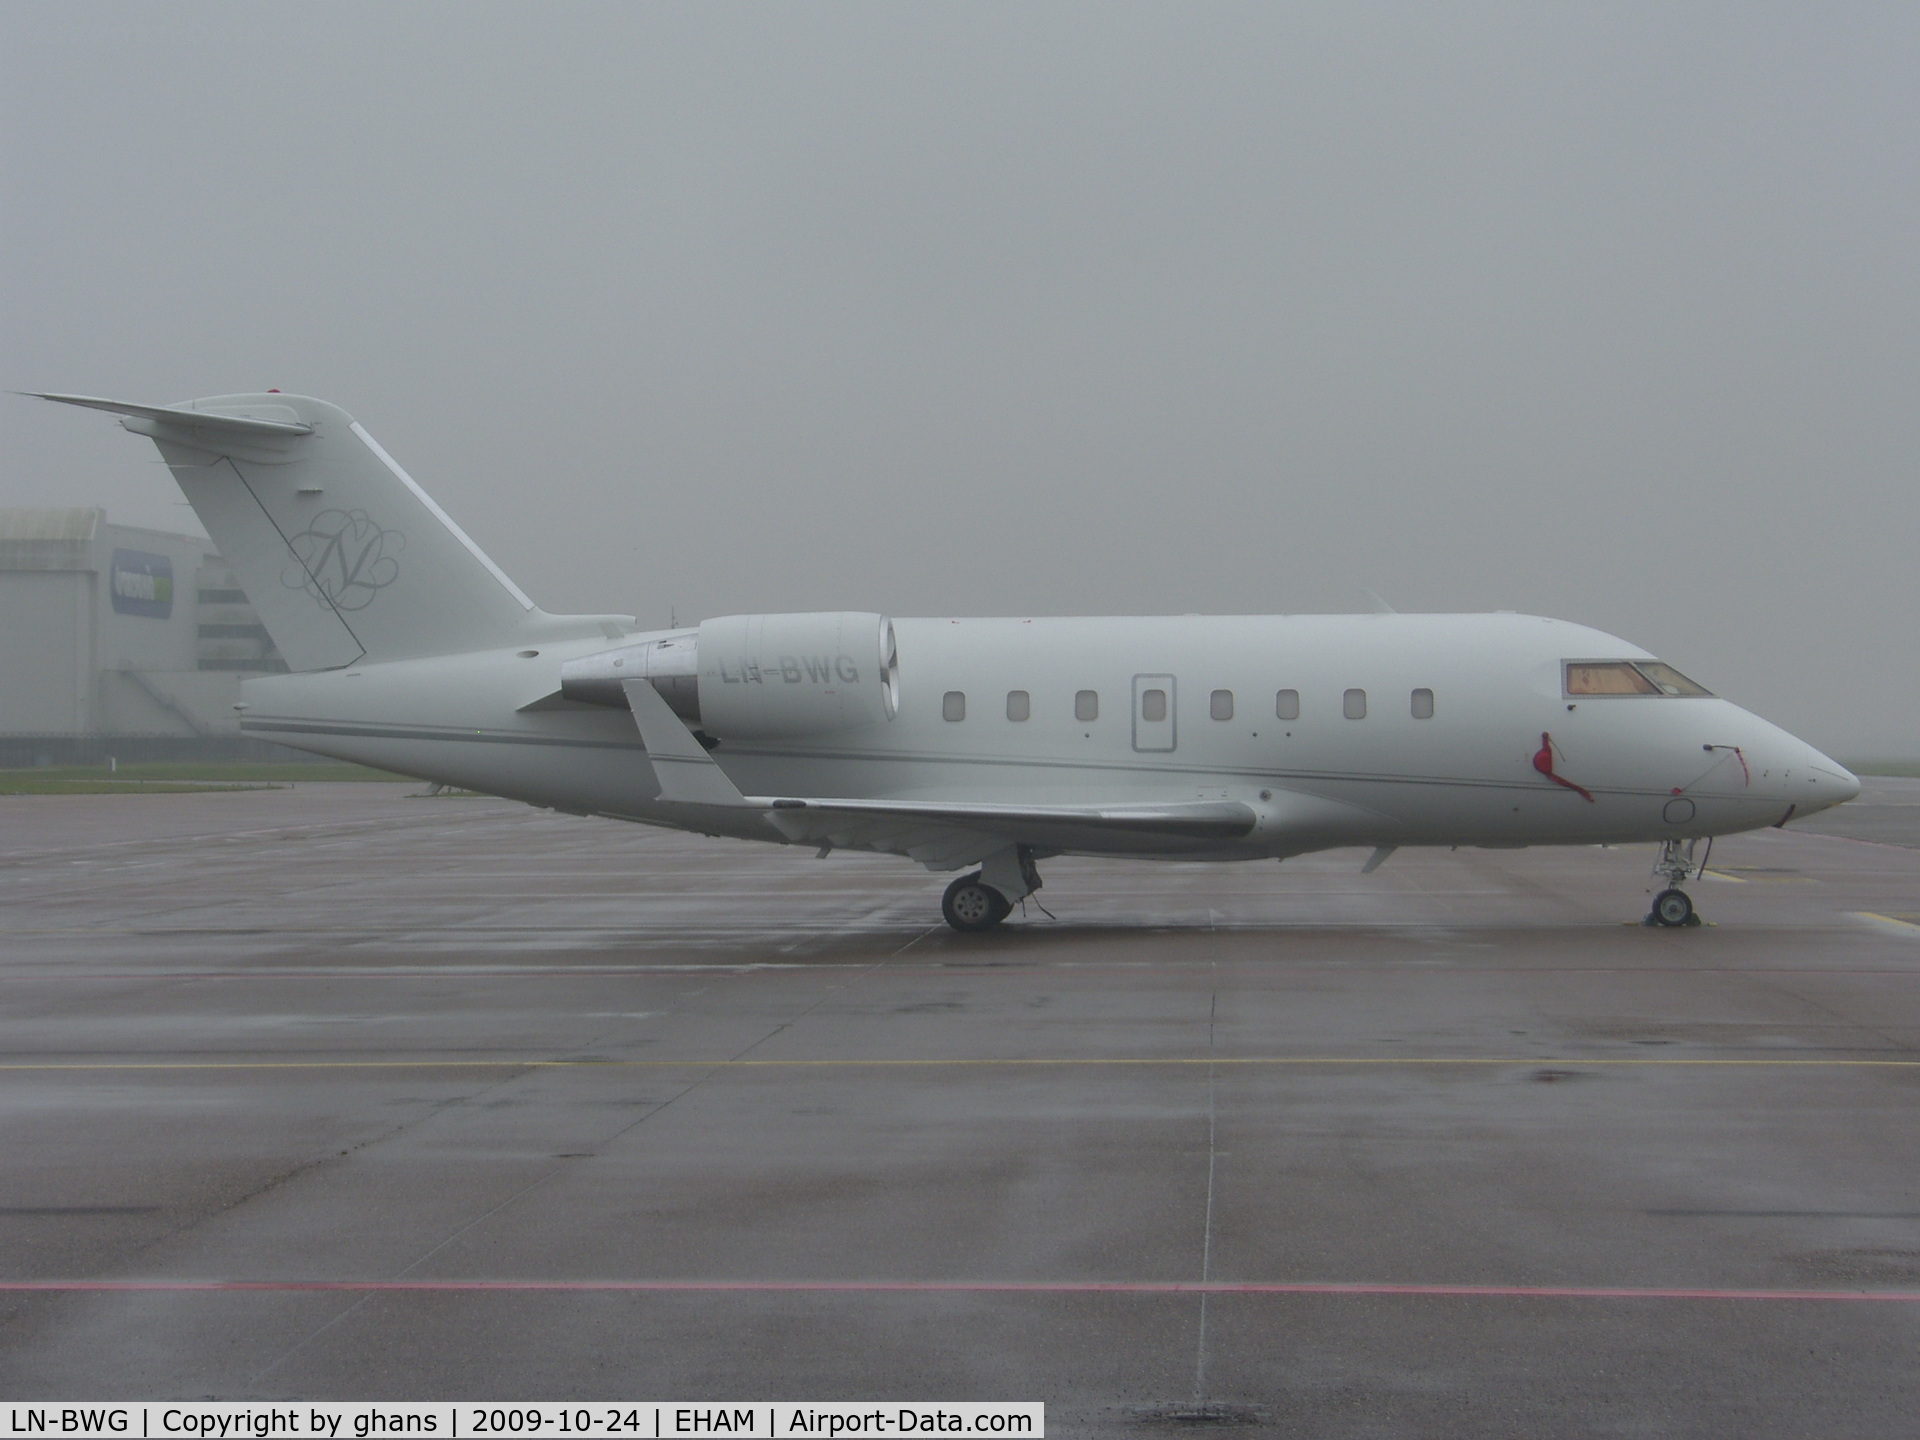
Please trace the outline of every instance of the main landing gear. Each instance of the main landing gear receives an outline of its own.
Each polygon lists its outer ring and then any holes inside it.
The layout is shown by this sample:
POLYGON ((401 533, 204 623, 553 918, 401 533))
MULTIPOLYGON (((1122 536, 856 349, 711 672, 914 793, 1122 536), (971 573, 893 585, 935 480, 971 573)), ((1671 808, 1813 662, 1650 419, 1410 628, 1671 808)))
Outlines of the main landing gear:
POLYGON ((956 879, 947 887, 942 900, 942 916, 955 931, 982 932, 999 925, 1011 912, 1013 905, 1042 886, 1030 846, 1011 846, 986 858, 980 870, 956 879))
POLYGON ((949 926, 959 932, 975 932, 988 930, 999 924, 1011 911, 1012 905, 998 891, 982 882, 978 871, 955 880, 947 888, 942 899, 942 914, 949 926))
POLYGON ((1703 871, 1711 848, 1711 840, 1697 864, 1694 858, 1697 840, 1671 840, 1664 841, 1653 867, 1653 873, 1666 880, 1668 886, 1655 895, 1649 912, 1642 925, 1673 928, 1698 926, 1702 923, 1688 894, 1679 887, 1690 878, 1703 871))

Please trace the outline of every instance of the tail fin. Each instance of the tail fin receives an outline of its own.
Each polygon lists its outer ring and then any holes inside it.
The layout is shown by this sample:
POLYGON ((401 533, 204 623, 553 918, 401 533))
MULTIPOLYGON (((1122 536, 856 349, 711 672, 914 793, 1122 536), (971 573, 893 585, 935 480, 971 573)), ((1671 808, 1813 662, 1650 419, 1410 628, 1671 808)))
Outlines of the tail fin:
POLYGON ((273 393, 205 398, 170 407, 152 407, 64 394, 39 397, 119 413, 126 429, 152 438, 223 557, 236 570, 251 602, 292 670, 307 670, 502 646, 524 633, 549 629, 546 617, 357 422, 334 405, 306 397, 273 393))

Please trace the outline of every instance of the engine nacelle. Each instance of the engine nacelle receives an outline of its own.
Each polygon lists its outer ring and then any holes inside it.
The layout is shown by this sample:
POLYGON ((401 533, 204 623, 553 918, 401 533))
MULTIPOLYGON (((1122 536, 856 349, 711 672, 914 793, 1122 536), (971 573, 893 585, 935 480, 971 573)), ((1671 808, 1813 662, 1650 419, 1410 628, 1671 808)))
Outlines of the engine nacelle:
POLYGON ((890 619, 861 611, 718 617, 700 624, 697 642, 700 727, 720 740, 790 738, 863 727, 892 719, 898 704, 897 653, 890 619))
POLYGON ((622 682, 632 679, 649 679, 675 712, 693 726, 700 722, 697 682, 696 632, 685 631, 565 661, 561 668, 561 694, 569 700, 625 709, 628 705, 622 682))
POLYGON ((886 617, 862 611, 719 617, 699 627, 569 660, 561 666, 561 694, 577 702, 624 708, 629 704, 621 685, 627 680, 647 679, 688 724, 717 739, 778 739, 856 728, 892 719, 898 704, 897 659, 893 626, 886 617))

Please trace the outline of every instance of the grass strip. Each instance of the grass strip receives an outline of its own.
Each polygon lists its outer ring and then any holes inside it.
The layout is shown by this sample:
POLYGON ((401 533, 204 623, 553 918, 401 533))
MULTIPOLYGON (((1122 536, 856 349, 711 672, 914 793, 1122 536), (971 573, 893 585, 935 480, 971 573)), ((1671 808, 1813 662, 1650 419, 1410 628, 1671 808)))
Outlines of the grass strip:
POLYGON ((355 782, 404 782, 409 778, 359 765, 337 762, 135 762, 115 766, 63 766, 0 770, 0 795, 187 793, 235 789, 275 789, 298 783, 355 782))

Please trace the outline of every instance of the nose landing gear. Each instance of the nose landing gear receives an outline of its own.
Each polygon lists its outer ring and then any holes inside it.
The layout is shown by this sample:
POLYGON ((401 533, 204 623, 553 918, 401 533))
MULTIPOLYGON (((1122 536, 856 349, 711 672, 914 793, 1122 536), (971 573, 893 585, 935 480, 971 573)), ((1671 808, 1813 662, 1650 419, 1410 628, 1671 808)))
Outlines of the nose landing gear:
POLYGON ((1667 888, 1655 897, 1646 923, 1668 927, 1678 927, 1701 924, 1688 894, 1677 888, 1667 888))
POLYGON ((1678 887, 1703 870, 1711 850, 1711 839, 1697 864, 1694 857, 1697 841, 1669 839, 1663 842, 1652 872, 1667 881, 1667 887, 1655 895, 1649 912, 1642 925, 1673 928, 1698 926, 1702 923, 1688 894, 1678 887))

